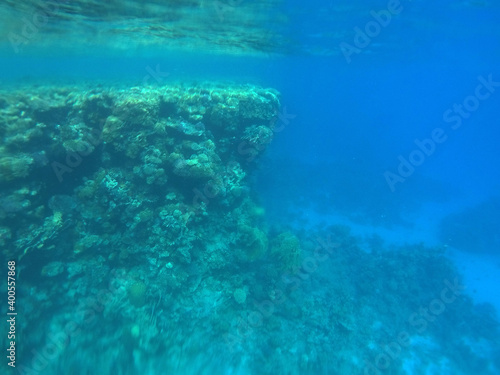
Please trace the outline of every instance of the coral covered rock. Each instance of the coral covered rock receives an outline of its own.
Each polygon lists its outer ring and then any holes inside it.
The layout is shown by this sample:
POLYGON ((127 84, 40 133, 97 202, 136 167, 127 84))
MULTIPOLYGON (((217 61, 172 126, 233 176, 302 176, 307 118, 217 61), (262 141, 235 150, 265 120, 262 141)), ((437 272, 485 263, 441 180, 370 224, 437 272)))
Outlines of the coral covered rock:
POLYGON ((297 237, 293 233, 289 232, 285 232, 280 234, 275 238, 273 239, 270 252, 279 262, 283 270, 290 271, 297 270, 300 264, 301 258, 301 254, 300 243, 297 237))

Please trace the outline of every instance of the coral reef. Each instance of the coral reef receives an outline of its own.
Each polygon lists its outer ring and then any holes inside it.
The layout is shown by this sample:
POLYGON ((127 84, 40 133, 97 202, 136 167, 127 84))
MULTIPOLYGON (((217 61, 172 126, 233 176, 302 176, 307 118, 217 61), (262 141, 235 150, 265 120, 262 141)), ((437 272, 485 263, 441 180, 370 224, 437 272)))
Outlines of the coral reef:
POLYGON ((0 148, 0 182, 3 188, 0 198, 0 218, 4 219, 2 240, 9 256, 22 256, 38 247, 49 246, 59 236, 71 239, 57 249, 60 254, 101 254, 106 246, 105 256, 112 259, 122 259, 141 251, 133 247, 122 249, 124 238, 146 241, 148 250, 176 263, 189 263, 195 250, 194 241, 202 241, 206 235, 202 227, 217 222, 217 207, 223 205, 229 213, 247 200, 246 171, 252 167, 238 151, 238 145, 245 140, 246 128, 263 127, 272 122, 279 108, 279 94, 273 90, 250 86, 224 85, 207 83, 190 86, 178 85, 155 87, 103 87, 99 88, 46 86, 1 92, 3 106, 0 110, 1 134, 4 140, 0 148), (49 204, 56 196, 65 196, 74 203, 55 209, 49 204), (166 250, 172 246, 178 247, 177 251, 166 250), (51 212, 53 216, 49 222, 45 219, 51 212), (207 214, 208 206, 212 206, 211 215, 207 214))
POLYGON ((128 296, 131 304, 136 307, 141 307, 145 304, 146 298, 146 293, 147 287, 144 283, 139 281, 134 283, 129 287, 128 292, 128 296))
MULTIPOLYGON (((257 203, 249 182, 256 159, 271 141, 280 103, 277 91, 250 85, 202 84, 134 87, 98 86, 57 86, 17 87, 0 90, 0 245, 6 258, 16 260, 20 279, 18 294, 24 317, 17 325, 23 339, 17 342, 23 364, 18 371, 28 373, 35 367, 45 374, 94 373, 133 373, 220 374, 224 373, 277 374, 362 373, 384 350, 384 343, 398 340, 400 332, 430 337, 442 350, 455 374, 461 365, 473 373, 491 374, 480 353, 473 352, 465 342, 480 342, 497 351, 498 325, 487 308, 480 312, 458 289, 453 300, 447 292, 446 317, 432 316, 439 324, 428 324, 418 309, 433 302, 447 284, 442 280, 461 283, 454 268, 437 250, 418 247, 388 250, 378 241, 368 242, 374 247, 367 252, 345 227, 330 227, 295 233, 285 226, 268 228, 264 208, 257 203), (50 362, 39 357, 56 339, 59 349, 50 362), (416 324, 407 323, 417 313, 416 324)), ((404 347, 387 372, 399 375, 404 360, 425 352, 404 347)))
POLYGON ((291 232, 287 231, 278 235, 273 241, 271 248, 271 253, 277 260, 277 264, 279 264, 282 270, 291 271, 296 271, 300 266, 301 258, 300 243, 298 238, 291 232))

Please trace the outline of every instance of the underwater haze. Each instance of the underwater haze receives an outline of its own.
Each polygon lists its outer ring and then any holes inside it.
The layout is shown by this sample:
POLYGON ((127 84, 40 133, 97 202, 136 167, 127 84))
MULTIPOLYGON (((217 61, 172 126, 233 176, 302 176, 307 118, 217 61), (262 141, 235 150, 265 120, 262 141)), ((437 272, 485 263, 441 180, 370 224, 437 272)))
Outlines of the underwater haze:
POLYGON ((0 373, 22 375, 317 375, 500 375, 500 39, 500 2, 493 0, 448 1, 404 0, 290 0, 131 0, 113 1, 67 0, 4 0, 0 7, 0 241, 3 292, 1 298, 3 358, 0 373))

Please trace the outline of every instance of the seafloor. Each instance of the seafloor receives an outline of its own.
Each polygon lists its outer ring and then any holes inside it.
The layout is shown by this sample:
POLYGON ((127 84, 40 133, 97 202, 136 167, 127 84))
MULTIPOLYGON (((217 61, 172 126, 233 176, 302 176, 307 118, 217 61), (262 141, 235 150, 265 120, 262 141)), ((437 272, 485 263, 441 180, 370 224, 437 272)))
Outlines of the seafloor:
POLYGON ((0 90, 0 245, 6 258, 17 261, 18 277, 18 374, 288 374, 494 374, 500 372, 499 326, 489 305, 473 305, 453 265, 442 254, 442 250, 415 246, 388 249, 375 238, 364 246, 343 227, 329 227, 297 232, 283 223, 269 223, 253 191, 251 177, 261 154, 289 121, 280 107, 280 93, 271 88, 218 83, 131 87, 93 84, 15 86, 0 90))

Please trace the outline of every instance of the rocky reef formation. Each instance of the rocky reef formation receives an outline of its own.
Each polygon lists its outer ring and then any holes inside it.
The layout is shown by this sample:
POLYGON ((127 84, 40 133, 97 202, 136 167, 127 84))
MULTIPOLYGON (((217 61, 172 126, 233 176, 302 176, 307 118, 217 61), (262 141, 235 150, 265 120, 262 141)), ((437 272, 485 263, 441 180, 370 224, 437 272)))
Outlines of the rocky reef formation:
POLYGON ((70 374, 93 373, 112 374, 164 373, 191 374, 253 373, 257 374, 386 373, 401 374, 406 360, 418 353, 431 367, 435 350, 427 352, 431 344, 440 348, 451 368, 489 374, 500 367, 470 348, 479 342, 498 354, 498 326, 489 307, 478 310, 463 292, 462 282, 451 263, 438 251, 417 246, 388 251, 375 238, 367 244, 352 236, 345 227, 321 227, 306 233, 282 226, 267 227, 264 212, 253 195, 249 178, 258 158, 281 128, 280 95, 276 90, 246 85, 205 84, 132 87, 93 85, 12 87, 0 91, 0 246, 5 257, 16 262, 18 280, 16 308, 22 318, 17 323, 19 374, 70 374))
MULTIPOLYGON (((195 86, 139 87, 126 88, 40 87, 0 93, 0 120, 3 125, 0 131, 4 141, 0 148, 0 182, 3 188, 0 198, 1 240, 8 257, 20 257, 51 246, 55 247, 49 257, 64 257, 65 261, 83 256, 101 255, 119 263, 138 253, 155 259, 159 267, 162 263, 189 264, 192 258, 206 257, 202 267, 219 268, 232 261, 230 252, 224 261, 195 245, 202 242, 205 248, 218 241, 207 228, 214 224, 220 226, 219 234, 225 229, 248 226, 255 232, 259 217, 245 180, 251 162, 271 140, 279 108, 279 93, 274 90, 248 86, 222 86, 206 84, 195 86), (216 212, 225 213, 223 222, 214 223, 216 212)), ((232 229, 226 238, 237 236, 232 229)))
MULTIPOLYGON (((0 135, 3 141, 0 147, 0 243, 6 258, 18 261, 19 271, 33 289, 35 297, 26 301, 25 312, 31 316, 22 329, 29 330, 47 309, 52 309, 53 297, 58 294, 70 321, 74 299, 92 296, 114 284, 119 292, 108 304, 124 303, 121 309, 135 332, 147 329, 137 322, 141 309, 150 309, 165 299, 202 293, 202 303, 242 303, 243 278, 238 276, 238 269, 259 261, 267 256, 268 238, 263 223, 263 211, 252 198, 247 182, 247 174, 253 167, 255 159, 271 140, 280 110, 280 95, 276 90, 245 85, 206 84, 157 87, 75 86, 18 87, 0 92, 0 135), (33 306, 43 300, 45 304, 35 313, 33 306)), ((44 337, 25 341, 26 348, 44 345, 44 337)), ((147 335, 143 348, 149 348, 153 335, 147 335)))

